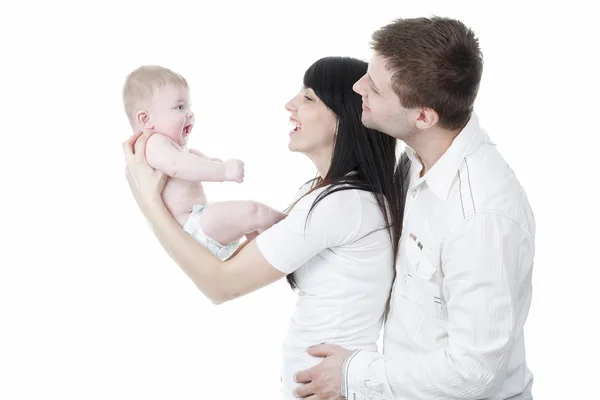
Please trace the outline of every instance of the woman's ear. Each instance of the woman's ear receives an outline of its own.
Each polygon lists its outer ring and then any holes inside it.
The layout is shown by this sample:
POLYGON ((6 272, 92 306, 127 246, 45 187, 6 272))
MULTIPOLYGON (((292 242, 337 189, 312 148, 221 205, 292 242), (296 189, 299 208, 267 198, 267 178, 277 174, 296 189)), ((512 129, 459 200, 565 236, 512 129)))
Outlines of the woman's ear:
POLYGON ((136 120, 139 125, 144 129, 152 129, 154 128, 150 120, 150 118, 148 112, 144 110, 141 110, 137 112, 136 116, 136 120))

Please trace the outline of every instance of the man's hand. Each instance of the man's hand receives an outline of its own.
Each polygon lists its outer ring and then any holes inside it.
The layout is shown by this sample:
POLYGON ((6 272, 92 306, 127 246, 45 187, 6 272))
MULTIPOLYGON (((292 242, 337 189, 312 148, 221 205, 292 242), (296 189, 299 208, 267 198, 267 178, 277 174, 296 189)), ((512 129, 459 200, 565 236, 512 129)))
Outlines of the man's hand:
POLYGON ((339 346, 331 345, 317 345, 308 349, 309 354, 316 357, 326 357, 321 363, 309 369, 297 372, 295 379, 297 383, 305 383, 300 387, 294 389, 294 396, 298 398, 306 398, 310 400, 336 400, 341 399, 341 376, 342 366, 346 358, 353 352, 339 346))

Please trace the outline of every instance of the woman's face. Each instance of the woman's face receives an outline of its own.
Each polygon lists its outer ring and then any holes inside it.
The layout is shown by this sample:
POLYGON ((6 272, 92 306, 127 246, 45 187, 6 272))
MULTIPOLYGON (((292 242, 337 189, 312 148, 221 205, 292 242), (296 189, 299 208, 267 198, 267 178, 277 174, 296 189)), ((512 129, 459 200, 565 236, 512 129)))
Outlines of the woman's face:
POLYGON ((290 122, 293 126, 290 136, 288 147, 292 152, 300 152, 306 154, 313 159, 322 155, 331 156, 335 139, 337 124, 337 117, 316 95, 312 89, 308 88, 304 88, 286 104, 286 109, 291 113, 290 122))

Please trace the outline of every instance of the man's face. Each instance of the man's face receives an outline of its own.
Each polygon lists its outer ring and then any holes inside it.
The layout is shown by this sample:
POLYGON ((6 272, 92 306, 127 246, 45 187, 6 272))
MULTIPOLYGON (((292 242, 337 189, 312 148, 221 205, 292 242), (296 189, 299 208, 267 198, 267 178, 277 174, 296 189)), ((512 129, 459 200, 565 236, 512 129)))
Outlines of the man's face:
POLYGON ((362 96, 363 106, 361 120, 366 127, 378 130, 384 133, 399 139, 403 139, 416 132, 415 122, 419 114, 418 109, 408 109, 403 107, 398 97, 392 87, 392 75, 385 65, 385 59, 375 52, 370 60, 368 70, 366 74, 354 84, 353 90, 362 96))

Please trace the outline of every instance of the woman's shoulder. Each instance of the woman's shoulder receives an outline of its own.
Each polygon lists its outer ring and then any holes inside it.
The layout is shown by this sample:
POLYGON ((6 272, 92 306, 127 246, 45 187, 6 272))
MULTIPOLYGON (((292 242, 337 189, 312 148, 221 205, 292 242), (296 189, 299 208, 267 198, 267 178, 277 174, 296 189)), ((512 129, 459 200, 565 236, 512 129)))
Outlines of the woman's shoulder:
POLYGON ((301 198, 311 191, 310 190, 314 187, 314 180, 310 180, 302 185, 298 190, 296 193, 294 201, 295 200, 297 200, 301 198))
POLYGON ((329 208, 333 211, 342 212, 346 212, 351 210, 357 212, 363 209, 378 208, 376 197, 371 192, 364 190, 351 187, 348 185, 341 185, 339 186, 324 186, 311 191, 307 190, 309 193, 304 195, 299 203, 309 207, 317 201, 315 207, 329 208))
MULTIPOLYGON (((347 218, 361 220, 360 225, 367 227, 374 225, 378 227, 381 223, 383 216, 380 204, 376 195, 371 191, 364 189, 348 186, 335 187, 331 193, 324 197, 322 201, 326 203, 334 212, 344 214, 347 218)), ((387 207, 387 200, 383 198, 383 204, 387 207)))

